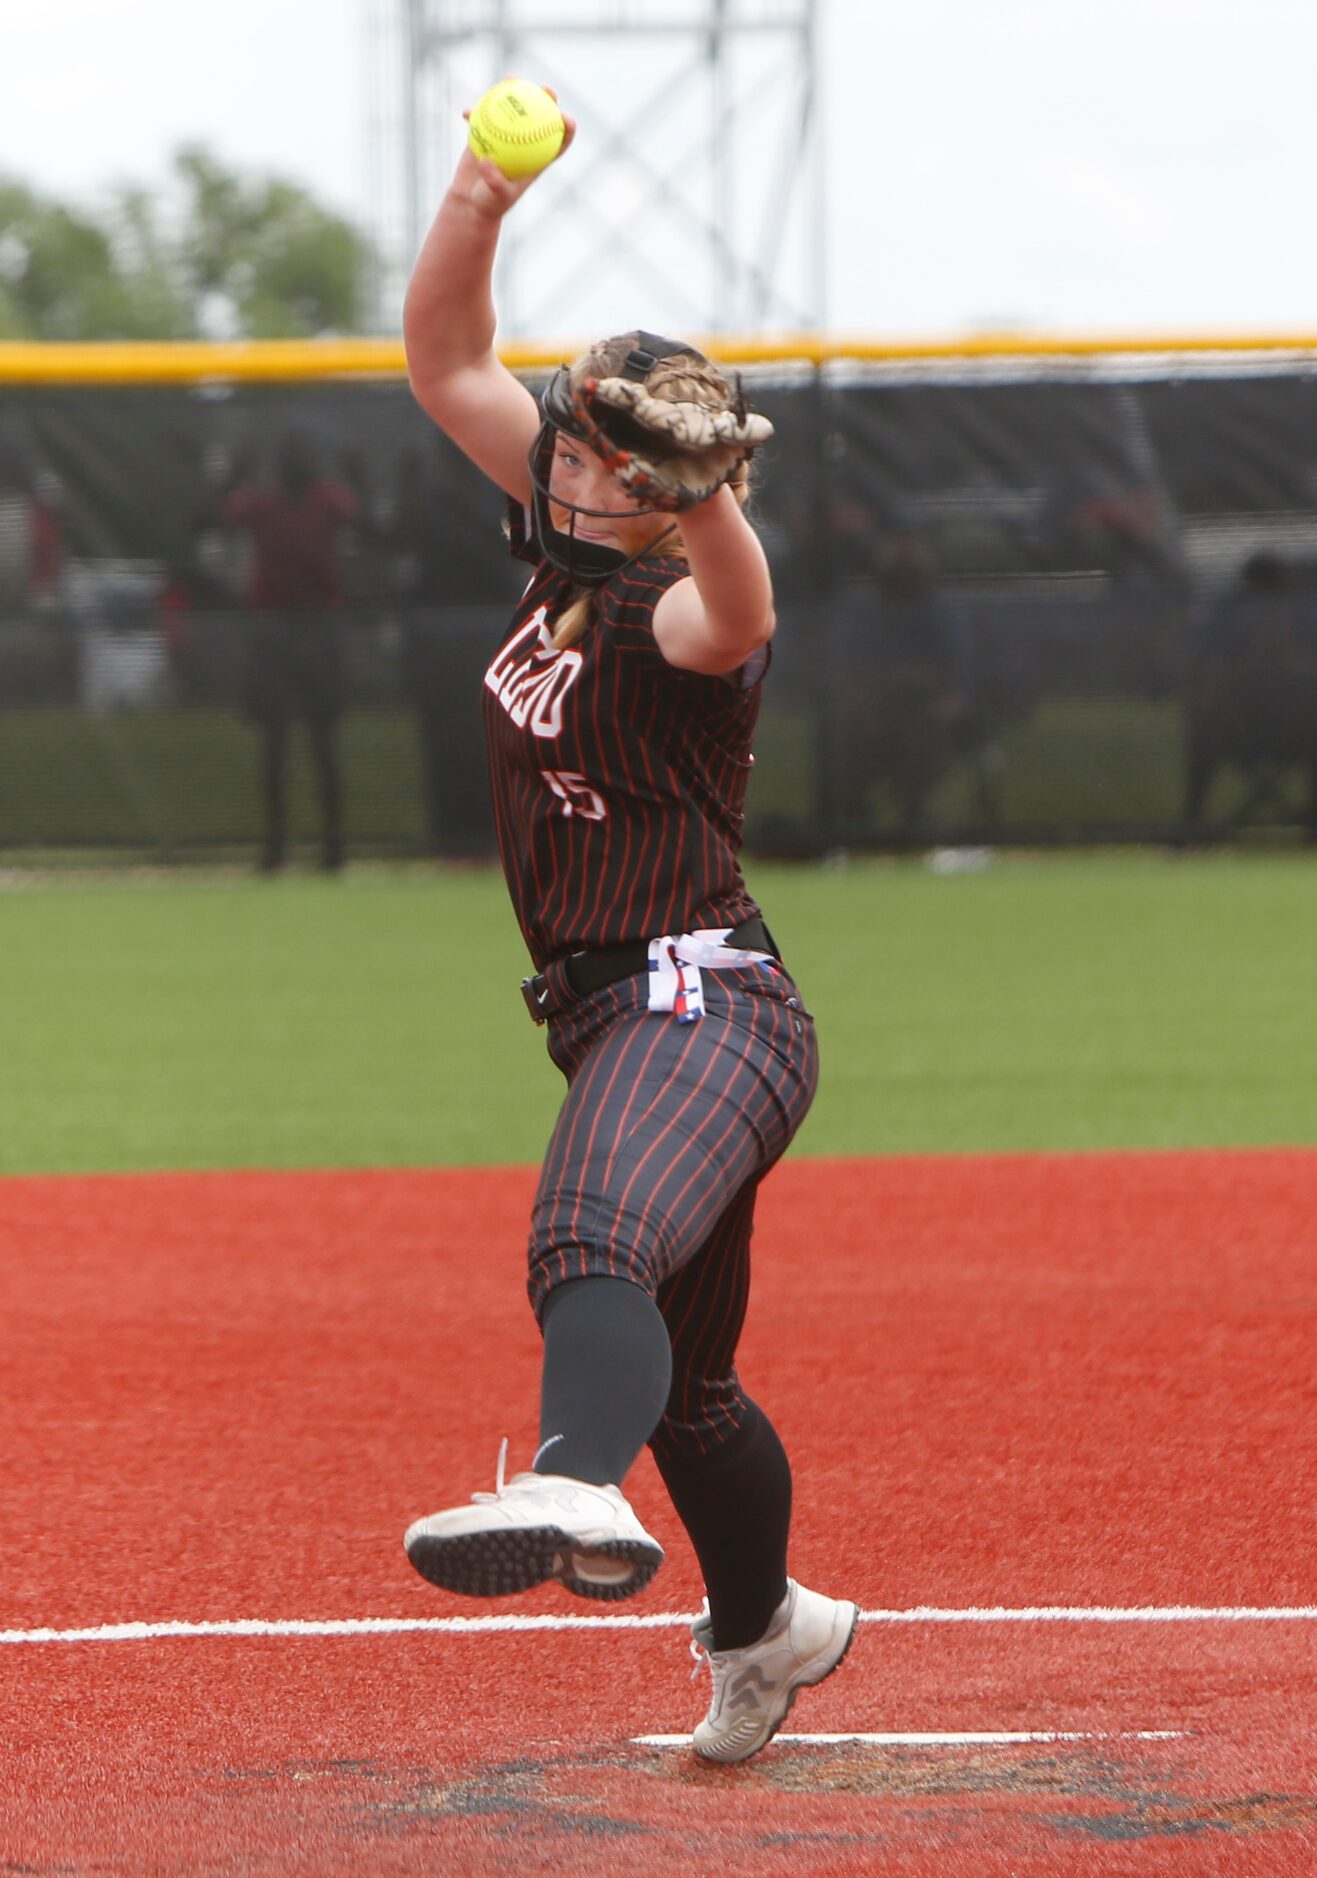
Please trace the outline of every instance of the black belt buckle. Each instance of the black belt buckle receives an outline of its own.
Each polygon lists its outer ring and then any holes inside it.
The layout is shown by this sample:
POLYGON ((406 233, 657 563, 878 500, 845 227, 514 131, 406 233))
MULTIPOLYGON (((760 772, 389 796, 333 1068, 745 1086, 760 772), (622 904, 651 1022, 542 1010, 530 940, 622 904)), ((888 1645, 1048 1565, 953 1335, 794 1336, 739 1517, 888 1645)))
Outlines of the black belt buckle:
POLYGON ((549 994, 547 980, 543 975, 525 978, 521 982, 521 991, 532 1020, 538 1025, 543 1025, 546 1021, 545 1004, 549 994))

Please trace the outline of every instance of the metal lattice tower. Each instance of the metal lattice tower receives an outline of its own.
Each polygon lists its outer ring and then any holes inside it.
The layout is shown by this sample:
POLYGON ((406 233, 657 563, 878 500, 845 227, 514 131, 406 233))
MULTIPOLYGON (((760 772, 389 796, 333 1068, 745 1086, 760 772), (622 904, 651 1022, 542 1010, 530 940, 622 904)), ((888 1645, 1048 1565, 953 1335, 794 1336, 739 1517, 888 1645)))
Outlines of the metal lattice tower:
POLYGON ((578 121, 578 144, 563 164, 550 170, 505 226, 495 287, 502 338, 575 338, 640 324, 685 335, 816 330, 825 320, 824 163, 818 85, 818 0, 398 0, 364 0, 368 10, 369 138, 372 232, 379 260, 374 309, 379 330, 397 330, 406 274, 466 136, 460 113, 498 78, 513 73, 550 85, 578 121))

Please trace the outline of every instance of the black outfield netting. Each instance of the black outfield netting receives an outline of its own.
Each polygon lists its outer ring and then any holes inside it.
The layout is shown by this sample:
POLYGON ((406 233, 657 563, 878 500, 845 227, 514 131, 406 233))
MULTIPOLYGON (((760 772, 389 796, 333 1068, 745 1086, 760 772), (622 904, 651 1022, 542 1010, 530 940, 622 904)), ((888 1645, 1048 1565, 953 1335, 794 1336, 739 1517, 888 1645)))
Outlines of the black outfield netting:
MULTIPOLYGON (((762 456, 756 516, 775 568, 781 621, 748 807, 747 842, 761 854, 816 855, 843 848, 1303 836, 1317 827, 1317 379, 1306 364, 1263 358, 1226 363, 1072 366, 1031 377, 998 366, 802 372, 752 384, 778 435, 762 456)), ((0 389, 0 859, 314 860, 423 853, 478 859, 493 851, 479 728, 479 684, 523 575, 504 551, 500 501, 427 424, 401 382, 335 382, 301 386, 0 389), (337 591, 328 590, 315 542, 261 506, 279 467, 332 485, 337 591), (252 594, 252 540, 273 529, 284 569, 280 591, 252 594)))

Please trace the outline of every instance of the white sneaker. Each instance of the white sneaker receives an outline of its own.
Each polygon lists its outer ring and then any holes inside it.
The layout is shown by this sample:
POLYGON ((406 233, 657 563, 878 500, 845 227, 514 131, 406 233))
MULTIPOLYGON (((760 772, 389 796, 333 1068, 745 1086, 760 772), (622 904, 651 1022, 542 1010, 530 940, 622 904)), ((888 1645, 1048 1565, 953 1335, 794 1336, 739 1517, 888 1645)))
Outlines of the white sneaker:
POLYGON ((610 1601, 631 1597, 648 1583, 664 1559, 662 1548, 643 1528, 617 1486, 599 1486, 564 1476, 521 1473, 504 1483, 505 1441, 500 1452, 495 1492, 473 1494, 472 1503, 416 1520, 405 1534, 404 1545, 411 1563, 430 1582, 463 1595, 488 1597, 521 1592, 553 1579, 577 1596, 610 1601))
POLYGON ((853 1602, 832 1600, 788 1580, 788 1591, 762 1639, 748 1646, 724 1652, 712 1650, 712 1629, 707 1612, 691 1627, 697 1672, 707 1661, 713 1676, 713 1699, 708 1715, 694 1729, 693 1746, 702 1757, 719 1762, 740 1762, 762 1749, 782 1725, 800 1688, 819 1683, 839 1666, 851 1644, 858 1620, 858 1608, 853 1602))

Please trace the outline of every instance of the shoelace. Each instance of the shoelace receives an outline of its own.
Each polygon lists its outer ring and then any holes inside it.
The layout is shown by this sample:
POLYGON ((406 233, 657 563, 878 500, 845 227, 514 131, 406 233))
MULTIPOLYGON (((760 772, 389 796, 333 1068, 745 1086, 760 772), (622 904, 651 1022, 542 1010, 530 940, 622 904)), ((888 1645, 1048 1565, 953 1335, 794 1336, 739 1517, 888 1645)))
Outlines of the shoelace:
POLYGON ((495 1492, 479 1491, 470 1496, 473 1502, 484 1504, 496 1502, 505 1494, 505 1465, 509 1442, 505 1436, 501 1443, 496 1472, 495 1492))
MULTIPOLYGON (((695 1681, 704 1669, 708 1670, 716 1685, 717 1680, 712 1655, 699 1641, 694 1635, 690 1644, 690 1653, 695 1662, 690 1675, 690 1680, 695 1681)), ((706 1598, 701 1609, 700 1618, 703 1622, 709 1618, 709 1606, 706 1598)))
POLYGON ((702 1670, 708 1669, 711 1681, 710 1716, 716 1715, 721 1706, 724 1689, 730 1667, 726 1661, 718 1661, 715 1654, 704 1649, 698 1642, 693 1640, 690 1647, 692 1656, 695 1660, 689 1680, 696 1681, 702 1670))
MULTIPOLYGON (((689 1648, 694 1661, 689 1680, 694 1681, 707 1669, 711 1679, 714 1705, 718 1704, 729 1667, 725 1659, 719 1660, 717 1653, 706 1648, 693 1636, 689 1648)), ((708 1608, 706 1603, 704 1609, 706 1617, 708 1608)))

